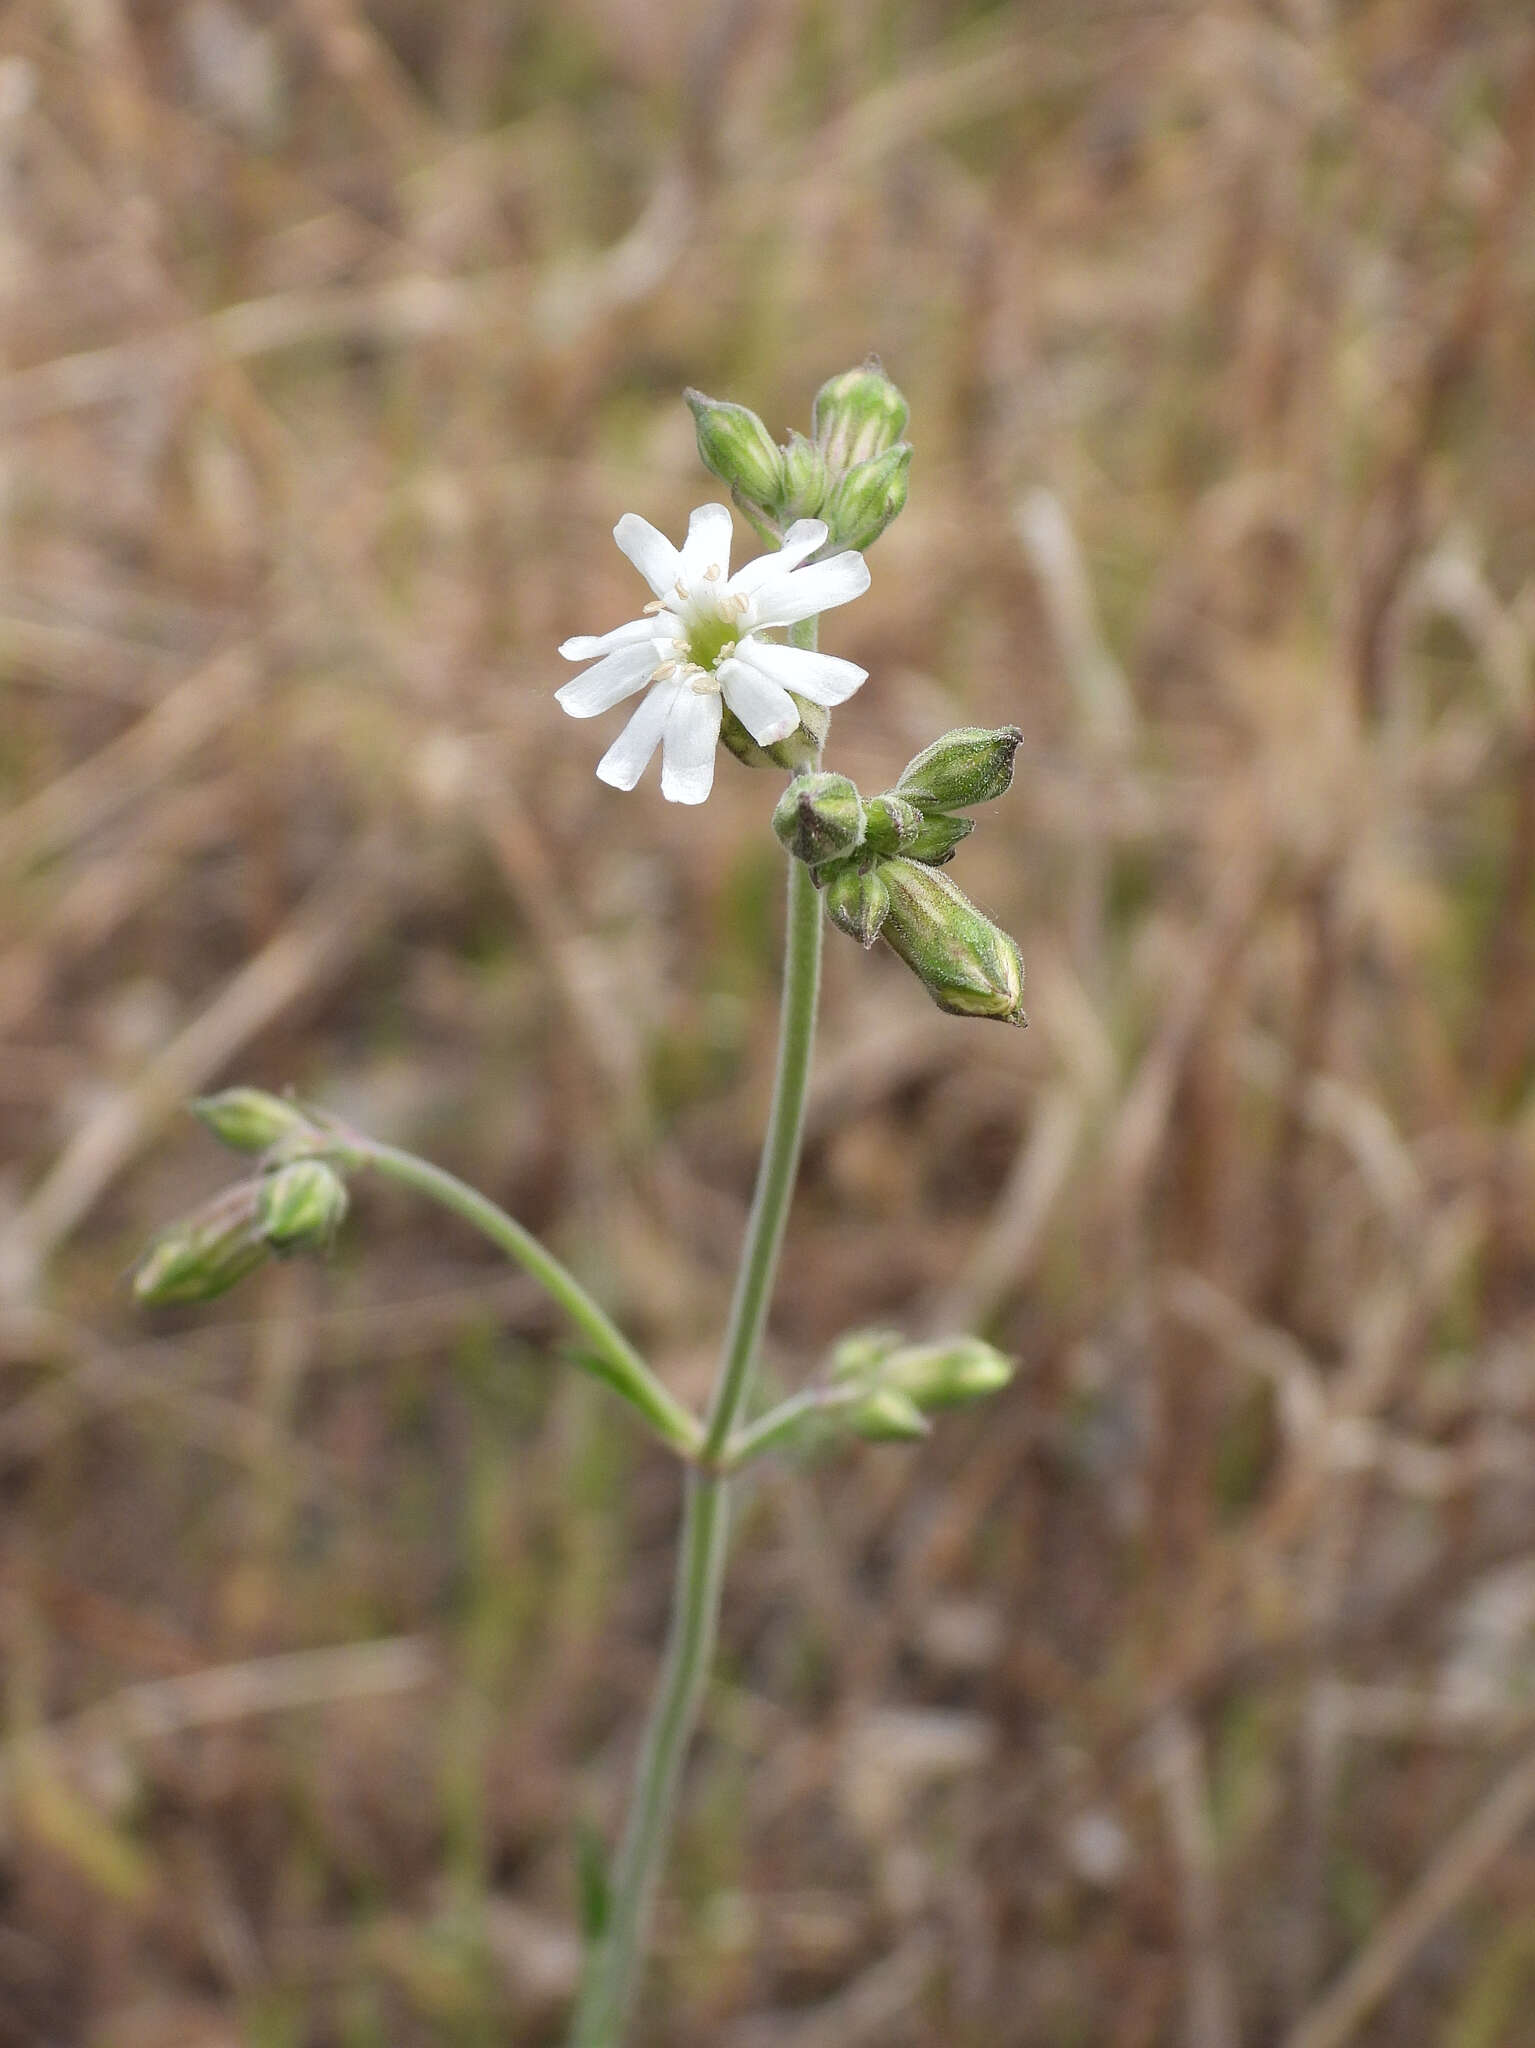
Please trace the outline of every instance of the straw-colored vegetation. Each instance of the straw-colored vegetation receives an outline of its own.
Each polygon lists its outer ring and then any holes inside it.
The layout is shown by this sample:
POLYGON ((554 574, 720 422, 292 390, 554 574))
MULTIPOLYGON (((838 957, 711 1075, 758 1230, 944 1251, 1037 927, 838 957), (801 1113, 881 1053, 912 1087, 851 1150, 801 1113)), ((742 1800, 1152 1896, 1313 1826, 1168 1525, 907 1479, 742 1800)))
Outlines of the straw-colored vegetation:
POLYGON ((559 2039, 575 1956, 581 1839, 619 1813, 667 1600, 679 1483, 584 1382, 540 1298, 448 1220, 362 1183, 331 1264, 259 1274, 215 1311, 135 1314, 120 1277, 154 1226, 220 1184, 223 1162, 176 1107, 234 1079, 291 1085, 483 1184, 559 1248, 693 1401, 707 1384, 764 1112, 781 856, 766 827, 777 785, 726 760, 700 813, 594 780, 592 736, 551 702, 566 635, 630 616, 631 576, 606 538, 625 509, 675 530, 709 494, 679 395, 685 383, 747 401, 776 432, 830 373, 877 347, 913 402, 910 509, 872 555, 873 587, 826 641, 870 668, 831 761, 875 789, 945 723, 1017 721, 1027 734, 1014 793, 966 844, 964 882, 1029 960, 1031 1031, 940 1017, 898 963, 833 935, 807 1169, 792 1224, 770 1366, 792 1386, 841 1328, 978 1328, 1018 1354, 1011 1390, 916 1450, 765 1469, 744 1520, 722 1666, 693 1761, 643 2038, 724 2048, 1515 2048, 1535 2040, 1535 43, 1524 3, 942 6, 932 0, 18 0, 0 10, 0 2043, 4 2048, 424 2048, 559 2039))

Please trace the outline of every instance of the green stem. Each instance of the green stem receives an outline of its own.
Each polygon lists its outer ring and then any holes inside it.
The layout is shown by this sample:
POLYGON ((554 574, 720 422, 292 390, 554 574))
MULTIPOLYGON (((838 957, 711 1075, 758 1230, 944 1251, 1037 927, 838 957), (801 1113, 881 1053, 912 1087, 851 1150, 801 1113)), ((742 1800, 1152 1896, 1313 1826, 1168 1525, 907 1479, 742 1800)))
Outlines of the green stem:
POLYGON ((492 1201, 455 1176, 406 1151, 348 1132, 344 1143, 347 1155, 441 1204, 480 1231, 518 1264, 555 1300, 590 1343, 591 1351, 581 1353, 578 1361, 637 1409, 669 1446, 689 1461, 699 1455, 703 1433, 699 1420, 672 1396, 610 1319, 574 1277, 535 1237, 492 1201))
MULTIPOLYGON (((678 1782, 713 1657, 728 1541, 730 1480, 707 1466, 722 1454, 749 1398, 752 1373, 769 1304, 800 1152, 818 993, 822 926, 819 900, 806 866, 791 858, 778 1062, 769 1124, 700 1462, 688 1478, 674 1606, 661 1677, 642 1745, 633 1801, 614 1866, 607 1927, 589 1953, 570 2037, 571 2048, 620 2048, 632 2004, 658 1878, 670 1841, 678 1782)), ((814 620, 792 631, 796 644, 815 646, 814 620)))
POLYGON ((807 1426, 865 1398, 868 1390, 860 1385, 812 1387, 789 1397, 755 1421, 735 1431, 715 1467, 726 1474, 734 1474, 786 1441, 801 1441, 807 1426))
POLYGON ((821 905, 808 866, 789 860, 788 921, 777 1074, 766 1139, 703 1449, 703 1459, 719 1458, 746 1405, 776 1272, 799 1160, 818 999, 822 928, 821 905))

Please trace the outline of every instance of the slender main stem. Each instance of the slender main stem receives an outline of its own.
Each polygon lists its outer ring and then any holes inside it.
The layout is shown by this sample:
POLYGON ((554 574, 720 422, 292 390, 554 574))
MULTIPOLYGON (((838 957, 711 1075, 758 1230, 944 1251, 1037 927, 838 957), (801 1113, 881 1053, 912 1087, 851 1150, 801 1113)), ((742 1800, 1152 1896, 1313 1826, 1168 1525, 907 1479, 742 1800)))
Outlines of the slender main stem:
POLYGON ((787 934, 777 1071, 766 1139, 703 1446, 704 1461, 720 1456, 746 1405, 771 1296, 799 1162, 818 999, 822 929, 821 905, 808 867, 794 858, 789 861, 787 934))
MULTIPOLYGON (((791 858, 778 1062, 768 1130, 700 1461, 688 1477, 673 1613, 663 1667, 640 1755, 633 1801, 613 1870, 607 1926, 589 1953, 570 2037, 571 2048, 620 2048, 637 1983, 657 1880, 670 1842, 678 1782, 714 1652, 729 1530, 730 1479, 709 1465, 722 1454, 746 1404, 771 1294, 800 1153, 818 994, 822 927, 819 901, 807 867, 791 858)), ((794 633, 800 645, 814 645, 814 621, 794 633)))
POLYGON ((439 1203, 468 1222, 513 1259, 550 1295, 587 1339, 591 1348, 581 1362, 637 1409, 672 1448, 689 1460, 699 1455, 703 1431, 696 1417, 672 1396, 617 1327, 563 1264, 517 1221, 467 1183, 411 1153, 349 1132, 344 1143, 348 1155, 439 1203))

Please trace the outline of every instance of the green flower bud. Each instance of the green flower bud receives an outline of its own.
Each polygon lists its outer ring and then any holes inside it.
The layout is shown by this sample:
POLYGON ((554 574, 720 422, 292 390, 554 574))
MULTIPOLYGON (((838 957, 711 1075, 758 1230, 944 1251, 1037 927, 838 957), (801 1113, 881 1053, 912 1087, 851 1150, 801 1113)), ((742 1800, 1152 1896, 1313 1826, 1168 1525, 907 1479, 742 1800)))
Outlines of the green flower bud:
POLYGON ((773 813, 773 830, 790 854, 813 867, 851 853, 863 839, 864 810, 857 788, 846 776, 824 770, 800 775, 784 793, 773 813))
POLYGON ((973 831, 975 820, 965 817, 950 816, 936 811, 924 817, 920 829, 901 850, 908 858, 935 866, 943 865, 950 860, 958 843, 973 831))
POLYGON ((691 388, 683 396, 694 417, 700 458, 706 467, 729 485, 747 503, 771 515, 777 510, 784 488, 784 458, 762 421, 754 412, 739 404, 711 399, 691 388))
POLYGON ((263 1178, 259 1186, 257 1221, 267 1243, 277 1252, 284 1253, 310 1247, 327 1248, 348 1208, 347 1189, 339 1174, 322 1159, 300 1159, 263 1178))
POLYGON ((883 1364, 901 1345, 901 1334, 897 1331, 878 1329, 862 1329, 848 1333, 838 1340, 831 1355, 829 1377, 834 1382, 844 1383, 850 1380, 874 1378, 883 1364))
POLYGON ((157 1305, 212 1300, 266 1260, 270 1251, 257 1216, 262 1181, 253 1178, 233 1186, 159 1234, 140 1261, 133 1277, 133 1291, 139 1301, 157 1305))
POLYGON ((800 714, 801 725, 784 740, 765 748, 755 741, 726 706, 722 715, 721 739, 726 748, 745 765, 752 767, 775 767, 796 775, 817 765, 829 726, 830 710, 797 696, 793 697, 800 714))
POLYGON ((1004 794, 1012 782, 1015 754, 1023 738, 1016 725, 997 729, 959 728, 947 733, 912 759, 899 777, 895 789, 925 810, 948 811, 966 809, 1004 794))
POLYGON ((962 1337, 931 1344, 906 1347, 895 1352, 883 1365, 880 1384, 903 1392, 921 1409, 960 1405, 986 1397, 1006 1386, 1015 1372, 1014 1361, 977 1337, 962 1337))
POLYGON ((889 892, 877 867, 862 873, 852 862, 826 881, 825 903, 827 914, 836 926, 867 949, 873 945, 884 923, 890 907, 889 892))
POLYGON ((922 829, 923 819, 920 810, 905 798, 887 792, 870 800, 866 807, 865 843, 869 851, 884 857, 904 851, 922 829))
POLYGON ((798 432, 792 429, 782 454, 783 484, 778 508, 781 519, 787 523, 798 519, 820 516, 829 481, 825 459, 817 447, 798 432))
POLYGON ((312 1135, 316 1127, 293 1103, 252 1087, 236 1087, 192 1101, 189 1108, 223 1143, 240 1152, 263 1153, 286 1138, 312 1135))
POLYGON ((907 498, 912 447, 902 443, 879 456, 847 471, 832 487, 822 503, 820 514, 829 528, 829 546, 866 551, 904 507, 907 498))
POLYGON ((940 870, 898 857, 885 863, 880 870, 892 900, 881 935, 921 980, 938 1006, 951 1014, 992 1018, 1020 1025, 1026 1023, 1020 1000, 1025 971, 1015 942, 982 914, 940 870))
POLYGON ((836 375, 822 385, 813 406, 812 433, 833 476, 885 454, 903 436, 909 417, 909 406, 899 390, 884 373, 878 356, 871 354, 860 368, 836 375))
POLYGON ((892 1386, 881 1386, 846 1412, 846 1427, 854 1433, 870 1441, 911 1441, 930 1434, 930 1425, 910 1396, 892 1386))

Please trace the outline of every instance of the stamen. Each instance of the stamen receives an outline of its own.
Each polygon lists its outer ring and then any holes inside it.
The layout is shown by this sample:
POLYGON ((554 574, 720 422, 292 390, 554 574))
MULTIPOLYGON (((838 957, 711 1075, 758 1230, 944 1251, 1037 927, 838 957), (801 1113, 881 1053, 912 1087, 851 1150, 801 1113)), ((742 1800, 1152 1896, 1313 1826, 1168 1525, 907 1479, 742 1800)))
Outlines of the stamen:
POLYGON ((703 572, 705 580, 717 581, 721 574, 720 564, 710 564, 703 572))
POLYGON ((653 616, 658 614, 666 608, 663 599, 652 599, 643 606, 642 611, 644 616, 653 616))
POLYGON ((716 665, 735 654, 738 642, 730 641, 723 644, 716 659, 716 665))
POLYGON ((677 672, 678 664, 674 661, 667 661, 652 671, 651 676, 652 681, 662 682, 670 680, 677 672))
POLYGON ((688 587, 679 577, 674 584, 674 591, 679 600, 686 602, 689 595, 688 587))
POLYGON ((729 609, 741 618, 745 618, 750 608, 750 598, 745 592, 736 592, 721 599, 721 610, 729 609))

